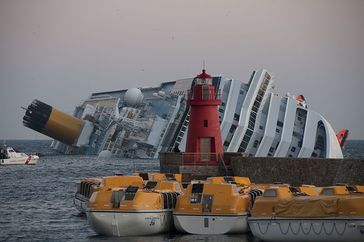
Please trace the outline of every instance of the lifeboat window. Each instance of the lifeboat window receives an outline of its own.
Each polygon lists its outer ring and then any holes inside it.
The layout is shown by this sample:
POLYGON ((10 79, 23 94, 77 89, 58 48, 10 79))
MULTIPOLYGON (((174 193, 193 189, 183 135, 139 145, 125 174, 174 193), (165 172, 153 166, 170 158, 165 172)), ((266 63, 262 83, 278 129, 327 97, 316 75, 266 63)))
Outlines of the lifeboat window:
POLYGON ((358 191, 355 187, 351 186, 346 186, 347 190, 351 193, 357 193, 358 191))
POLYGON ((276 189, 269 189, 265 190, 265 191, 263 195, 263 197, 277 197, 277 193, 276 189))
POLYGON ((168 181, 169 180, 176 180, 174 174, 168 173, 165 174, 165 175, 168 181))
POLYGON ((204 184, 194 184, 193 183, 192 188, 190 199, 190 203, 193 204, 197 204, 201 203, 202 195, 201 195, 203 191, 204 184))
POLYGON ((125 200, 133 200, 135 196, 137 191, 138 191, 138 187, 132 186, 130 186, 126 189, 125 194, 125 200))
POLYGON ((324 188, 321 193, 321 195, 334 195, 334 189, 332 188, 324 188))
POLYGON ((147 189, 152 189, 156 187, 157 183, 157 181, 148 181, 144 188, 147 189))
POLYGON ((204 184, 200 183, 196 183, 198 184, 193 184, 192 187, 192 193, 202 193, 203 191, 204 184))
POLYGON ((173 184, 175 185, 175 191, 179 193, 181 190, 180 185, 177 183, 173 184))
POLYGON ((224 181, 230 184, 236 184, 236 183, 233 178, 234 177, 224 177, 224 181))
POLYGON ((200 194, 191 194, 190 199, 190 203, 193 204, 197 204, 201 203, 202 195, 200 194))
POLYGON ((139 173, 139 176, 144 180, 149 180, 148 173, 139 173))

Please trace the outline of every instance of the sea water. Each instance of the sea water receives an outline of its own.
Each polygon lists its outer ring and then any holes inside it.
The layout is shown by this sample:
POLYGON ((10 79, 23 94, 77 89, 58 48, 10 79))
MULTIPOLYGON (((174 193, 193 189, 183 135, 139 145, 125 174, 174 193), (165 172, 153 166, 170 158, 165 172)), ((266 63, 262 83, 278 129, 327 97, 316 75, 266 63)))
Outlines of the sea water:
MULTIPOLYGON (((56 154, 49 147, 51 141, 40 141, 18 140, 16 141, 7 141, 7 145, 24 152, 39 152, 41 156, 37 165, 29 166, 0 166, 0 241, 238 241, 249 242, 256 241, 251 234, 243 235, 185 235, 174 233, 162 235, 141 237, 111 238, 97 235, 89 226, 85 217, 80 215, 73 205, 73 199, 76 188, 76 182, 85 177, 100 177, 110 175, 115 173, 130 174, 135 171, 146 172, 159 171, 159 160, 140 160, 120 159, 100 160, 95 156, 68 156, 56 154)), ((348 141, 344 154, 346 158, 364 159, 364 141, 348 141)))

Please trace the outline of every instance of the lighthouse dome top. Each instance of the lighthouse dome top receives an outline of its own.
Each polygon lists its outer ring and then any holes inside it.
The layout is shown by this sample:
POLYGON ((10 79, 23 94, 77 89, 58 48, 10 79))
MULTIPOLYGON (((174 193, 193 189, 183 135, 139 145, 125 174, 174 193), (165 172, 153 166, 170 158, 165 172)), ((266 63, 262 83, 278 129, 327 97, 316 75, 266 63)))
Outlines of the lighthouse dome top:
POLYGON ((205 69, 203 69, 201 74, 200 74, 195 77, 197 84, 212 84, 212 77, 208 74, 207 74, 205 69))

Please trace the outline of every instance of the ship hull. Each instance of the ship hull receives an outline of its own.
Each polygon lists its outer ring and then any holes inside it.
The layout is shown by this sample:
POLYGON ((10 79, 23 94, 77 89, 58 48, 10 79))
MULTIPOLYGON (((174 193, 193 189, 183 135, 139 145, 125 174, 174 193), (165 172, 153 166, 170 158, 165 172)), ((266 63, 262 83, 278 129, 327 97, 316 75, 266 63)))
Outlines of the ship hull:
POLYGON ((88 221, 94 231, 101 235, 122 237, 120 236, 138 236, 158 234, 167 232, 173 227, 172 210, 168 209, 164 210, 127 212, 128 211, 90 211, 90 210, 86 212, 88 221))
POLYGON ((239 233, 246 233, 249 231, 247 219, 247 214, 235 215, 201 215, 179 214, 174 214, 173 217, 175 226, 177 230, 184 233, 197 234, 216 234, 239 233))
POLYGON ((333 217, 328 218, 317 218, 313 219, 291 218, 249 218, 249 226, 254 236, 265 241, 364 241, 364 218, 359 218, 355 219, 351 218, 333 217))

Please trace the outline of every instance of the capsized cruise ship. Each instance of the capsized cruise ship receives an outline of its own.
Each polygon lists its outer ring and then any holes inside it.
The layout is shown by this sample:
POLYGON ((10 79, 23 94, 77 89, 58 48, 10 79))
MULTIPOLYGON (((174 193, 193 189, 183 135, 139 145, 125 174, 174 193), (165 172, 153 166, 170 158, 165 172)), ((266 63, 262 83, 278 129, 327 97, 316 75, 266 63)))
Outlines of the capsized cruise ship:
MULTIPOLYGON (((36 99, 27 107, 23 122, 25 126, 42 133, 54 139, 52 146, 55 150, 65 154, 86 154, 95 155, 106 152, 117 157, 134 158, 157 158, 159 152, 178 151, 184 152, 189 120, 189 108, 186 101, 189 94, 194 86, 194 78, 187 78, 174 81, 164 82, 155 87, 132 88, 127 90, 122 90, 94 93, 76 107, 72 116, 64 113, 36 99)), ((340 144, 333 129, 326 119, 318 112, 308 109, 306 101, 302 95, 295 97, 288 94, 283 96, 274 93, 274 77, 265 69, 258 71, 254 71, 247 83, 237 80, 217 76, 213 76, 213 84, 222 103, 219 107, 219 114, 221 133, 224 150, 230 152, 244 152, 250 156, 265 157, 306 157, 329 158, 343 158, 341 147, 346 140, 340 139, 340 144)))

